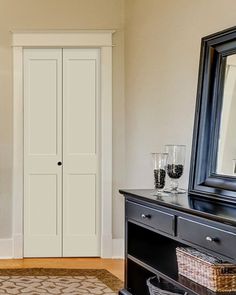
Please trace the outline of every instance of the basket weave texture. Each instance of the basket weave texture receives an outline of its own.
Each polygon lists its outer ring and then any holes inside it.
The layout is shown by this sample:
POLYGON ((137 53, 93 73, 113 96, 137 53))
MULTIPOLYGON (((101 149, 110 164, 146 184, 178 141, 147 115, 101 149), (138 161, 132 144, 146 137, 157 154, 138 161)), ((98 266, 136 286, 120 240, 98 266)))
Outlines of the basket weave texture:
POLYGON ((236 291, 236 265, 234 264, 226 263, 216 258, 202 253, 192 248, 177 247, 176 251, 178 266, 178 270, 179 274, 184 276, 194 281, 199 284, 208 288, 213 291, 222 292, 227 292, 236 291))
POLYGON ((150 295, 187 295, 187 293, 179 289, 172 284, 169 283, 165 281, 160 281, 160 279, 156 276, 152 277, 151 276, 148 280, 147 278, 147 287, 148 285, 150 295))

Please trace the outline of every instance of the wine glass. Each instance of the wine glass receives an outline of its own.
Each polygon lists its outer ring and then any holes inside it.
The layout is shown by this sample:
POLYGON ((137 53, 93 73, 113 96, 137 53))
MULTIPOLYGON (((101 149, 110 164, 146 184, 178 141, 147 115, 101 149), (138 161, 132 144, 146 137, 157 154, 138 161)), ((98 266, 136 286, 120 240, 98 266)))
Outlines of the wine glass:
POLYGON ((155 190, 154 195, 158 195, 158 196, 162 195, 164 186, 165 186, 166 169, 168 154, 166 153, 152 153, 153 164, 154 176, 154 182, 155 190))
POLYGON ((165 150, 168 154, 167 167, 167 173, 171 180, 170 185, 170 189, 166 191, 176 194, 185 193, 185 190, 180 189, 178 179, 183 175, 185 158, 186 149, 186 145, 165 145, 165 150))

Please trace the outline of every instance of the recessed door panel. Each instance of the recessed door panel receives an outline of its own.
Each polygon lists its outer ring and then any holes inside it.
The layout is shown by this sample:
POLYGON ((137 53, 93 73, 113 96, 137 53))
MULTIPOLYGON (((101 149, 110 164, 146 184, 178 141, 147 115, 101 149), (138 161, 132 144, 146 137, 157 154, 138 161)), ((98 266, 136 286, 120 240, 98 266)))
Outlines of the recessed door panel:
POLYGON ((27 96, 30 97, 28 104, 28 124, 29 122, 28 137, 29 153, 32 155, 55 155, 57 152, 57 84, 57 78, 58 64, 58 60, 52 59, 31 59, 28 64, 28 74, 26 78, 28 83, 27 96))
POLYGON ((68 188, 67 193, 67 197, 64 203, 64 211, 66 212, 66 216, 70 216, 70 218, 65 219, 65 230, 68 235, 80 235, 81 237, 96 234, 96 198, 95 200, 96 192, 96 180, 95 175, 75 175, 67 175, 68 188))
POLYGON ((27 226, 27 231, 30 236, 58 236, 58 202, 61 196, 58 196, 57 183, 57 175, 47 175, 33 174, 28 176, 30 178, 27 180, 28 184, 28 188, 26 188, 30 197, 29 202, 25 205, 27 205, 26 210, 29 211, 29 216, 30 222, 27 226), (44 218, 45 215, 48 218, 44 218))
POLYGON ((92 59, 68 59, 66 65, 67 74, 66 78, 67 88, 66 86, 67 108, 67 128, 66 132, 67 142, 67 149, 70 154, 94 154, 96 150, 96 124, 95 126, 96 118, 96 60, 92 59))

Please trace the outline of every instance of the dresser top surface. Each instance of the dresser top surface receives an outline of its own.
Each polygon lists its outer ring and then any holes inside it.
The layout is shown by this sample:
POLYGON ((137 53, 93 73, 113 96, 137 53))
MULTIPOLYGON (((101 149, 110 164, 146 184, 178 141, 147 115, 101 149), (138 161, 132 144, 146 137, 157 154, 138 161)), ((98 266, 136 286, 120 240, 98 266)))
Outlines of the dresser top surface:
POLYGON ((236 204, 227 204, 223 202, 217 201, 213 201, 199 197, 191 196, 186 193, 184 194, 167 194, 161 197, 155 196, 152 189, 123 189, 119 192, 125 196, 129 196, 135 199, 162 206, 189 213, 206 218, 231 225, 236 226, 236 204))

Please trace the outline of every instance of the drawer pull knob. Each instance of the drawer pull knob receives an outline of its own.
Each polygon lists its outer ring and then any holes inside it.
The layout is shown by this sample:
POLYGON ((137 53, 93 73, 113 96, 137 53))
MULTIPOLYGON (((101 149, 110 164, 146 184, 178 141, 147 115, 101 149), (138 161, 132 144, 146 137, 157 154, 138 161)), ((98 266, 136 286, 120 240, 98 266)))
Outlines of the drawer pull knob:
POLYGON ((215 240, 215 239, 209 236, 208 237, 207 235, 206 240, 210 242, 214 242, 215 240))
POLYGON ((149 214, 141 214, 141 217, 144 219, 150 219, 151 217, 151 215, 149 214))

